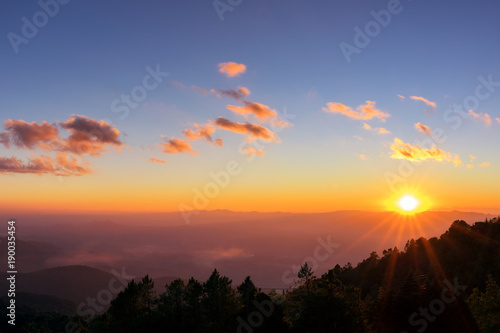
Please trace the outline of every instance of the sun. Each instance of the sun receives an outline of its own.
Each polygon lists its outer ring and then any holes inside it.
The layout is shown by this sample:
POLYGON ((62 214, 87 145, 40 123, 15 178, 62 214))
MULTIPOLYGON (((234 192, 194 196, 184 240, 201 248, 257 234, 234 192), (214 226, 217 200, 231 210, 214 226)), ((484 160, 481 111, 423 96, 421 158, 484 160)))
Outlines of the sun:
POLYGON ((404 211, 408 212, 412 212, 413 211, 418 207, 419 203, 417 199, 413 196, 409 195, 405 195, 407 196, 402 197, 398 202, 399 207, 404 211))

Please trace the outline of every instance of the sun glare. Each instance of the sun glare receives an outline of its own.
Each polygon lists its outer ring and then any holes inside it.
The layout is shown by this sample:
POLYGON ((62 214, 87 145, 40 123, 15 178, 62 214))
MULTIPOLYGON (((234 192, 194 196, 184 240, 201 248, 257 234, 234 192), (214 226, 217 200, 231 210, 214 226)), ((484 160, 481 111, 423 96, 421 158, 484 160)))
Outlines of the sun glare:
POLYGON ((401 209, 407 212, 409 212, 413 211, 418 207, 419 203, 414 197, 410 195, 406 195, 399 200, 398 204, 401 209))

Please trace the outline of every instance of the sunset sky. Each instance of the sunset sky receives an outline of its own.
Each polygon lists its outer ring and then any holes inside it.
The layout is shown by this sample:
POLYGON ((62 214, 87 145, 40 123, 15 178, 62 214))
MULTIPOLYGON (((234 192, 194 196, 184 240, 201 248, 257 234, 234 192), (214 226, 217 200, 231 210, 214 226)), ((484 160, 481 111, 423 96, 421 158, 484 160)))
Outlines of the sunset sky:
POLYGON ((349 209, 377 211, 394 210, 396 199, 411 193, 421 202, 420 210, 473 210, 500 213, 500 60, 498 1, 384 1, 166 1, 53 1, 42 0, 43 7, 35 1, 7 1, 0 12, 3 37, 0 90, 0 176, 1 182, 0 209, 64 211, 169 211, 192 209, 254 211, 320 212, 349 209))

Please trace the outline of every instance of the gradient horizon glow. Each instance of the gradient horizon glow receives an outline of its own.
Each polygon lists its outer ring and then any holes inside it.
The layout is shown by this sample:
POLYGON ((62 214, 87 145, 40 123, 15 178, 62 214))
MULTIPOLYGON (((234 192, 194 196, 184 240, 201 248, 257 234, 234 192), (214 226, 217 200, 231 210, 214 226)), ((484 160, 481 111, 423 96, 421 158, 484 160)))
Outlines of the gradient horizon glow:
POLYGON ((416 210, 472 210, 499 214, 500 162, 500 47, 495 36, 500 29, 499 2, 407 1, 243 1, 231 6, 225 1, 105 1, 43 1, 4 2, 0 17, 3 36, 0 93, 0 178, 2 183, 0 209, 31 211, 106 211, 153 212, 198 209, 208 210, 318 212, 341 210, 402 211, 397 202, 407 194, 420 202, 416 210))

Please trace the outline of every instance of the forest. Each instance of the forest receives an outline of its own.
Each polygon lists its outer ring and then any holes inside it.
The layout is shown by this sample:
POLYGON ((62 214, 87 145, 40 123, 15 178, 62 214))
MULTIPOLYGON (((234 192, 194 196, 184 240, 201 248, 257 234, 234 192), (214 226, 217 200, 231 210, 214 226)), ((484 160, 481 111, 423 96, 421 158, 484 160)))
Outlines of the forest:
MULTIPOLYGON (((20 305, 17 311, 16 332, 72 332, 76 333, 99 332, 219 332, 385 332, 482 332, 487 333, 500 332, 500 217, 470 225, 460 220, 455 221, 441 237, 410 239, 403 249, 389 248, 380 254, 373 252, 355 267, 350 263, 343 266, 337 265, 318 277, 308 263, 304 263, 297 275, 294 286, 284 291, 263 292, 255 286, 250 275, 239 286, 215 269, 206 281, 176 279, 166 285, 161 294, 154 293, 154 281, 147 275, 136 281, 132 280, 111 302, 107 311, 103 315, 70 316, 55 312, 40 312, 20 305)), ((13 329, 3 320, 0 332, 9 332, 13 329)), ((6 303, 0 305, 1 316, 6 317, 6 303)))

